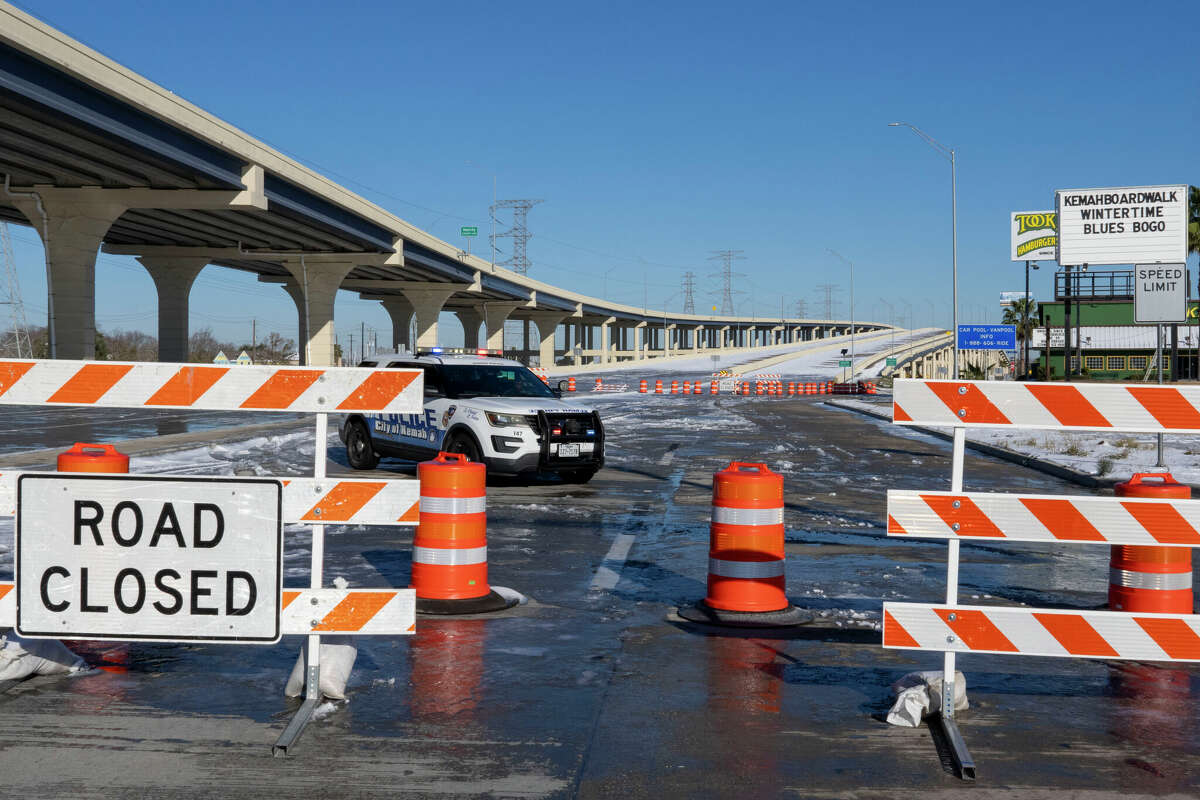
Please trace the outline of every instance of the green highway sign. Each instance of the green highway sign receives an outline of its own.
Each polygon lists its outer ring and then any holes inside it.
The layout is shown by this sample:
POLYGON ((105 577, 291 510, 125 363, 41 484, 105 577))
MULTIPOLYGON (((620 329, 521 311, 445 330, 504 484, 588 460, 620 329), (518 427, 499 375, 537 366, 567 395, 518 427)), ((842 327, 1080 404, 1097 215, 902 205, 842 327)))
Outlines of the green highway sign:
POLYGON ((848 360, 839 360, 839 367, 844 368, 852 366, 852 361, 848 360))
POLYGON ((464 226, 460 228, 460 235, 464 237, 474 237, 478 236, 478 230, 477 226, 464 226))
POLYGON ((897 366, 897 359, 893 357, 887 357, 886 360, 886 366, 897 366))

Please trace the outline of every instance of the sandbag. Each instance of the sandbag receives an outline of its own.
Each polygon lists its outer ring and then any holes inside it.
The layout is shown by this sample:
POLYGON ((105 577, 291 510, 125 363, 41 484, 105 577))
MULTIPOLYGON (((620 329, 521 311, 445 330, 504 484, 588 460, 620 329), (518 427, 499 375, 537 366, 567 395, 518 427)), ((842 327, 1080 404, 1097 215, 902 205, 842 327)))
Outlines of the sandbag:
POLYGON ((22 637, 11 631, 7 631, 4 635, 0 635, 0 681, 19 680, 34 676, 75 673, 88 668, 85 662, 59 641, 50 639, 29 639, 22 637))
MULTIPOLYGON (((319 689, 321 694, 332 699, 345 699, 346 686, 357 656, 357 649, 354 637, 348 636, 322 636, 320 648, 320 672, 319 689)), ((296 697, 302 695, 305 689, 305 654, 302 648, 285 688, 285 696, 296 697)))
MULTIPOLYGON (((940 711, 943 697, 943 671, 910 672, 892 684, 891 688, 897 699, 887 716, 887 722, 894 725, 906 727, 918 727, 924 716, 940 711)), ((966 691, 965 678, 960 671, 956 671, 953 684, 954 696, 954 707, 956 711, 966 710, 969 706, 966 691)))

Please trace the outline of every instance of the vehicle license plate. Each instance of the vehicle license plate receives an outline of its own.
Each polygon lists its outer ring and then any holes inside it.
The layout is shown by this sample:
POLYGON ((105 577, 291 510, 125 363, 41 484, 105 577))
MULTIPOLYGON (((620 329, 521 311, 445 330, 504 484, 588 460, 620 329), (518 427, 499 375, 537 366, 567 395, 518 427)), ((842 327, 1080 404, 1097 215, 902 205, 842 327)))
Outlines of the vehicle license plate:
POLYGON ((578 444, 560 444, 558 448, 558 455, 561 457, 578 457, 580 453, 580 448, 578 444))

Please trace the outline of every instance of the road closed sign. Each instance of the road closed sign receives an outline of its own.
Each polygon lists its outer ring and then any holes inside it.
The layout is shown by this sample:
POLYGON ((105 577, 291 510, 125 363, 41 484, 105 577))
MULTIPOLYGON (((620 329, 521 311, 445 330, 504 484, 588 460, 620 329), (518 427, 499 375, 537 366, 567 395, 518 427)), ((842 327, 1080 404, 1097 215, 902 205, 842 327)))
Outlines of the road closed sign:
POLYGON ((1135 322, 1140 323, 1186 322, 1188 281, 1185 263, 1171 264, 1135 264, 1135 322))
POLYGON ((1187 253, 1188 190, 1183 184, 1056 191, 1058 230, 1058 263, 1063 266, 1186 262, 1187 253))
POLYGON ((282 529, 281 520, 282 488, 280 481, 265 479, 215 479, 23 474, 17 481, 16 577, 18 634, 34 637, 245 643, 273 643, 280 638, 282 529))

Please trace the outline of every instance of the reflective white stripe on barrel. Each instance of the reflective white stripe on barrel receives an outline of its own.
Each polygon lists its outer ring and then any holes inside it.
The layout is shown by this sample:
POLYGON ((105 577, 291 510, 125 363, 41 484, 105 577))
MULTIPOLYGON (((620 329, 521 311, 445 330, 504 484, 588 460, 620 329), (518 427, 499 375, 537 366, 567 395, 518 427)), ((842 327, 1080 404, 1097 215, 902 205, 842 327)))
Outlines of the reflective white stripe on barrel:
POLYGON ((414 546, 412 559, 414 563, 442 566, 456 566, 486 563, 487 559, 487 546, 461 549, 414 546))
POLYGON ((443 514, 455 514, 484 513, 486 509, 486 496, 470 497, 435 497, 421 496, 419 502, 419 509, 421 513, 443 514))
POLYGON ((773 578, 783 576, 785 569, 785 563, 783 559, 767 561, 733 561, 709 557, 709 574, 728 578, 745 579, 773 578))
POLYGON ((1139 589, 1160 590, 1177 590, 1190 589, 1192 585, 1192 573, 1153 573, 1132 571, 1115 568, 1110 568, 1110 585, 1120 586, 1139 589))
POLYGON ((737 508, 715 505, 712 508, 712 522, 719 524, 757 526, 783 524, 783 508, 737 508))

